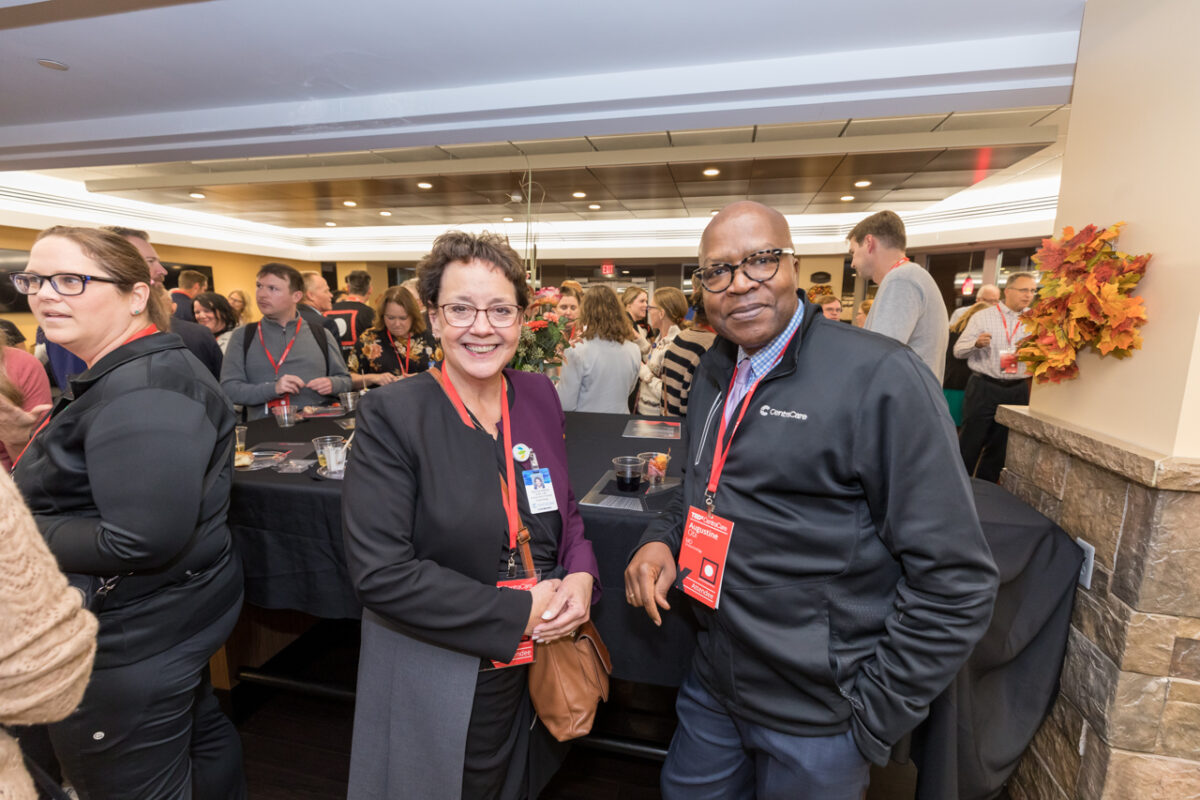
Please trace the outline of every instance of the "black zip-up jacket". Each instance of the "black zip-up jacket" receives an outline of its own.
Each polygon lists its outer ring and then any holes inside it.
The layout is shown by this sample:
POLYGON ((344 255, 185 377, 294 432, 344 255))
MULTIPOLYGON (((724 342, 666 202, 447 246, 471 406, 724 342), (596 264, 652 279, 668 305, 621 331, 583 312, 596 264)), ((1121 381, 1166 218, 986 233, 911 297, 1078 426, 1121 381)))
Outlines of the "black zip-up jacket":
MULTIPOLYGON (((944 398, 927 366, 908 348, 888 338, 823 318, 818 307, 806 302, 802 324, 777 365, 762 379, 734 439, 715 497, 714 513, 734 522, 718 610, 693 602, 701 626, 693 668, 705 688, 736 716, 791 735, 827 736, 851 729, 861 752, 874 763, 885 764, 893 745, 924 718, 929 702, 944 689, 988 626, 998 574, 981 531, 944 398)), ((720 337, 697 368, 686 418, 689 446, 682 495, 667 513, 648 528, 639 545, 661 540, 678 554, 687 505, 702 509, 718 428, 737 353, 736 346, 720 337)))
POLYGON ((93 585, 103 578, 123 576, 101 606, 96 666, 100 668, 131 663, 163 651, 202 630, 242 600, 242 576, 226 522, 232 474, 233 409, 214 378, 174 334, 156 333, 122 345, 70 382, 74 399, 60 398, 49 423, 33 439, 12 474, 61 569, 73 578, 91 576, 93 585))

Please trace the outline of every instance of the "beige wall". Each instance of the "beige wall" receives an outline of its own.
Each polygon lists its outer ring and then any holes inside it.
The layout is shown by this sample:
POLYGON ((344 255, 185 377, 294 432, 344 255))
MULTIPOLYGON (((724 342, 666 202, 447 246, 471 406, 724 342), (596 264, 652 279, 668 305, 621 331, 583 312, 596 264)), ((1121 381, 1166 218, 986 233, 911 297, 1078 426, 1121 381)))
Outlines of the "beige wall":
POLYGON ((1200 4, 1192 0, 1159 0, 1135 4, 1124 0, 1089 0, 1085 11, 1065 155, 1056 228, 1127 221, 1117 249, 1130 253, 1154 253, 1139 290, 1148 312, 1143 349, 1124 361, 1088 354, 1080 358, 1080 378, 1059 386, 1035 386, 1030 410, 1173 456, 1200 457, 1200 250, 1196 245, 1196 204, 1190 198, 1190 188, 1200 182, 1200 160, 1194 151, 1200 126, 1200 103, 1195 102, 1200 73, 1194 36, 1200 28, 1200 4))
POLYGON ((386 264, 377 262, 351 262, 343 261, 337 263, 337 277, 338 285, 330 288, 335 291, 344 287, 347 276, 352 271, 364 269, 370 273, 372 282, 372 294, 368 304, 373 306, 375 301, 388 287, 388 272, 386 264))
MULTIPOLYGON (((842 284, 844 259, 844 255, 831 255, 827 256, 801 256, 797 258, 798 264, 798 286, 806 291, 815 284, 810 277, 815 272, 828 272, 832 278, 828 282, 832 287, 832 293, 835 297, 842 298, 844 288, 842 284)), ((844 304, 841 319, 846 320, 852 320, 852 310, 849 304, 844 304)), ((852 293, 854 287, 850 286, 848 291, 852 293)))
MULTIPOLYGON (((242 289, 248 300, 249 320, 258 317, 254 302, 254 291, 255 277, 259 267, 271 259, 260 255, 250 255, 203 249, 168 245, 154 245, 163 261, 212 266, 215 286, 223 295, 235 289, 242 289)), ((0 248, 9 249, 30 250, 38 232, 30 229, 0 226, 0 248)), ((32 343, 37 325, 31 313, 2 315, 14 322, 28 338, 27 345, 32 343)), ((308 261, 285 260, 300 270, 320 270, 320 264, 308 261)))

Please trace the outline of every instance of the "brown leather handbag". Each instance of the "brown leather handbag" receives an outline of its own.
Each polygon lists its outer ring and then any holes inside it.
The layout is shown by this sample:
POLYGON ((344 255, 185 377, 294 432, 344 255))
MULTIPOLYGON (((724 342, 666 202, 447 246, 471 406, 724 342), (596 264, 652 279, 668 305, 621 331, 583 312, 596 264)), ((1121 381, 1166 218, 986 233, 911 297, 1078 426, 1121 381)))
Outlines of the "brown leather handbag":
MULTIPOLYGON (((529 691, 536 713, 551 734, 561 742, 587 735, 591 730, 599 702, 608 700, 611 663, 609 652, 592 621, 588 619, 572 635, 549 643, 535 644, 535 659, 529 668, 529 691)), ((528 530, 522 529, 518 536, 522 559, 528 575, 533 573, 528 530)))

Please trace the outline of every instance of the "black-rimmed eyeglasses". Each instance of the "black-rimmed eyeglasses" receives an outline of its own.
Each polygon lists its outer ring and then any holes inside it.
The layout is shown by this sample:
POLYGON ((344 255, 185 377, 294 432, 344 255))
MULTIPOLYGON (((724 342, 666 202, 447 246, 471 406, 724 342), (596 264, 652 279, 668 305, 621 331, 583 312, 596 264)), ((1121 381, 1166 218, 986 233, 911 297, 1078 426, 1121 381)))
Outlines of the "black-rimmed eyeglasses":
POLYGON ((48 281, 53 289, 61 296, 76 296, 82 294, 89 282, 100 282, 124 285, 124 281, 110 278, 72 273, 58 273, 46 276, 28 272, 13 273, 10 278, 14 286, 19 293, 26 295, 33 295, 40 291, 44 283, 48 281))
POLYGON ((471 305, 454 303, 438 306, 442 316, 446 323, 454 327, 464 328, 471 327, 475 322, 479 313, 484 311, 490 324, 495 328, 507 328, 516 323, 522 315, 520 306, 513 304, 499 304, 483 308, 475 307, 471 305))
POLYGON ((794 254, 793 248, 775 248, 755 251, 736 263, 712 262, 708 267, 697 270, 694 274, 706 291, 714 293, 726 291, 732 283, 735 271, 741 269, 746 276, 755 282, 763 283, 774 277, 778 272, 781 256, 794 254))

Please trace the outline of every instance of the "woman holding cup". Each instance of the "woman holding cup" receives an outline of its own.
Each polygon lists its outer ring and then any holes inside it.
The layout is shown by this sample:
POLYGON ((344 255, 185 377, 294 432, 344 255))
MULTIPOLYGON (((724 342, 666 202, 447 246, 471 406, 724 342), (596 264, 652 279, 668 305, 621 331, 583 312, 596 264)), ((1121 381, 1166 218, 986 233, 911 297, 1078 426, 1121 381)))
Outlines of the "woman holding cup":
POLYGON ((527 686, 528 636, 543 643, 569 635, 588 618, 597 593, 597 564, 569 487, 563 438, 565 420, 553 386, 544 376, 505 369, 515 353, 529 291, 519 257, 500 236, 451 232, 440 236, 418 267, 420 294, 445 355, 442 367, 366 394, 359 407, 355 442, 343 492, 345 548, 350 576, 364 610, 349 797, 446 796, 505 799, 537 795, 553 771, 549 737, 534 715, 527 686), (527 531, 535 573, 524 573, 518 547, 527 531))

